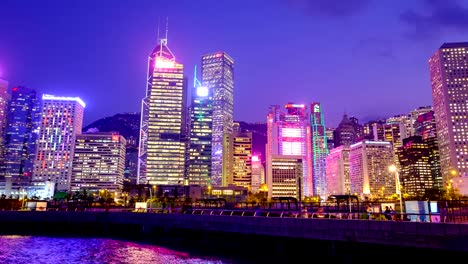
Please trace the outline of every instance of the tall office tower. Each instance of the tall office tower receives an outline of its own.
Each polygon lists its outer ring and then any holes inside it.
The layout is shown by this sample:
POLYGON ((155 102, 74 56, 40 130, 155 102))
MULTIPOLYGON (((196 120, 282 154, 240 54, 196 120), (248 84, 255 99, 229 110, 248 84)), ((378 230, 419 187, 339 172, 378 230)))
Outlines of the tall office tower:
POLYGON ((385 132, 384 126, 386 122, 383 120, 379 120, 371 123, 372 129, 372 134, 371 139, 375 141, 385 141, 385 135, 384 130, 385 132))
POLYGON ((271 176, 267 178, 268 194, 268 198, 285 197, 293 197, 297 199, 301 198, 302 189, 303 184, 301 183, 302 179, 302 171, 303 167, 302 162, 302 156, 288 155, 273 155, 271 158, 271 176))
POLYGON ((333 195, 350 194, 351 192, 349 172, 349 147, 339 146, 339 147, 332 149, 329 154, 326 158, 326 171, 327 191, 327 195, 333 195))
POLYGON ((400 165, 400 175, 401 184, 404 188, 404 192, 412 196, 421 197, 425 194, 426 190, 431 190, 434 186, 434 180, 431 173, 430 152, 428 145, 424 143, 421 136, 413 136, 403 140, 403 145, 398 153, 398 157, 400 165))
POLYGON ((328 148, 326 130, 322 109, 320 103, 315 102, 311 104, 310 120, 311 132, 311 140, 312 148, 311 146, 312 162, 312 178, 313 194, 316 196, 320 196, 326 200, 327 187, 326 178, 326 158, 329 153, 328 148))
POLYGON ((230 140, 232 148, 230 153, 232 153, 232 157, 228 162, 232 163, 231 170, 228 174, 230 179, 229 183, 232 183, 233 185, 245 187, 251 190, 252 176, 252 132, 232 132, 232 139, 230 140))
POLYGON ((303 196, 313 196, 314 192, 312 177, 312 158, 311 127, 308 119, 306 106, 303 104, 298 104, 288 103, 285 107, 287 111, 283 112, 278 105, 270 106, 270 111, 267 117, 268 134, 266 165, 267 169, 266 172, 267 182, 271 181, 272 173, 272 159, 273 155, 284 155, 301 156, 303 168, 302 172, 303 174, 301 181, 302 186, 301 189, 303 196))
POLYGON ((33 181, 45 181, 50 180, 55 183, 56 187, 55 189, 59 191, 70 191, 71 172, 74 148, 76 135, 81 134, 85 104, 79 97, 62 97, 44 94, 42 97, 42 113, 37 148, 33 171, 33 181))
POLYGON ((195 70, 194 86, 194 90, 192 93, 192 103, 190 109, 190 131, 188 149, 187 174, 188 182, 195 185, 208 186, 211 184, 212 148, 212 125, 213 103, 212 90, 206 86, 202 85, 197 79, 195 70))
POLYGON ((138 184, 150 184, 155 185, 178 184, 184 180, 185 168, 185 157, 186 141, 185 136, 186 124, 186 81, 183 74, 183 65, 177 62, 174 55, 167 45, 167 31, 166 38, 159 39, 159 43, 148 58, 148 68, 146 96, 142 102, 142 111, 140 136, 138 179, 138 184))
POLYGON ((420 115, 417 119, 414 125, 415 135, 422 137, 422 141, 427 144, 430 152, 429 157, 431 172, 435 188, 441 189, 444 187, 442 183, 442 177, 440 163, 440 158, 438 142, 437 137, 436 122, 435 120, 434 111, 430 111, 420 115))
POLYGON ((265 183, 265 174, 264 167, 260 158, 260 156, 254 154, 251 159, 252 163, 252 174, 251 191, 252 193, 256 193, 258 192, 261 185, 265 183))
POLYGON ((350 146, 349 159, 349 165, 351 189, 351 193, 368 197, 378 197, 380 198, 390 196, 396 193, 396 179, 394 173, 389 172, 389 166, 393 164, 395 160, 392 146, 390 142, 374 141, 369 141, 365 140, 354 144, 350 146))
POLYGON ((422 106, 415 109, 413 110, 408 113, 408 118, 405 124, 406 136, 407 137, 415 136, 416 134, 415 127, 415 123, 420 115, 424 114, 428 112, 432 111, 432 106, 422 106))
POLYGON ((433 108, 434 108, 440 155, 440 161, 443 183, 444 187, 450 183, 450 179, 454 177, 468 175, 468 71, 468 42, 461 43, 444 43, 433 55, 429 60, 430 77, 432 88, 433 108))
POLYGON ((23 176, 31 178, 33 172, 33 165, 35 158, 38 135, 41 117, 40 105, 40 101, 35 90, 21 86, 11 88, 11 99, 7 111, 7 120, 5 130, 5 144, 4 173, 5 177, 15 180, 20 180, 23 176))
MULTIPOLYGON (((234 61, 226 52, 218 52, 202 56, 202 83, 212 90, 213 94, 213 112, 212 135, 212 162, 211 185, 216 186, 220 186, 227 181, 227 175, 223 175, 223 155, 223 147, 225 145, 226 135, 232 134, 233 118, 234 92, 234 61)), ((224 165, 225 168, 229 166, 224 165)))
POLYGON ((4 130, 6 126, 7 109, 8 101, 8 82, 4 80, 0 79, 0 176, 3 174, 1 170, 2 167, 4 167, 4 149, 5 145, 4 138, 4 130))
POLYGON ((334 128, 326 128, 327 145, 329 150, 329 151, 334 148, 334 138, 333 133, 334 135, 334 128))
POLYGON ((347 115, 348 114, 344 114, 343 119, 335 130, 334 133, 334 146, 337 147, 343 145, 348 147, 355 142, 356 137, 356 133, 354 128, 354 124, 350 121, 347 115))
POLYGON ((349 117, 350 122, 352 123, 354 128, 355 134, 355 141, 359 141, 361 139, 365 136, 364 132, 364 128, 363 125, 360 124, 358 118, 356 117, 349 117))
POLYGON ((125 164, 126 144, 126 139, 122 136, 115 133, 87 133, 76 136, 72 167, 71 186, 71 191, 76 192, 98 193, 101 190, 106 190, 111 193, 121 193, 123 186, 125 164))

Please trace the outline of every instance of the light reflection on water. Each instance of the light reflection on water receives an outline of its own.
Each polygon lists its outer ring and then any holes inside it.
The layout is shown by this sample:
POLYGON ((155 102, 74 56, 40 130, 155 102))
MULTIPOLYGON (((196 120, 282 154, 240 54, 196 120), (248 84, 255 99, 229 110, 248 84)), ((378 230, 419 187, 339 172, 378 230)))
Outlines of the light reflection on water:
POLYGON ((166 249, 158 246, 141 244, 131 242, 108 239, 94 238, 59 238, 28 236, 11 236, 0 236, 0 263, 31 264, 42 263, 46 264, 61 263, 59 264, 90 263, 107 263, 112 264, 137 263, 172 264, 220 264, 231 263, 224 260, 213 258, 206 258, 192 257, 187 253, 166 249))

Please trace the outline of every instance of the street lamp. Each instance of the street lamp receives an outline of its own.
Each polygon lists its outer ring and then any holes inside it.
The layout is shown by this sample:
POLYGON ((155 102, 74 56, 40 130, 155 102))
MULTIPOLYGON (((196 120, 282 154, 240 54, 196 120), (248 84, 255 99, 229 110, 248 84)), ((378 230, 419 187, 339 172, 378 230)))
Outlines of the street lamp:
POLYGON ((403 213, 402 196, 400 181, 399 174, 397 167, 394 165, 390 165, 389 167, 389 171, 393 173, 394 172, 395 174, 396 190, 399 195, 400 207, 401 220, 403 220, 403 213))

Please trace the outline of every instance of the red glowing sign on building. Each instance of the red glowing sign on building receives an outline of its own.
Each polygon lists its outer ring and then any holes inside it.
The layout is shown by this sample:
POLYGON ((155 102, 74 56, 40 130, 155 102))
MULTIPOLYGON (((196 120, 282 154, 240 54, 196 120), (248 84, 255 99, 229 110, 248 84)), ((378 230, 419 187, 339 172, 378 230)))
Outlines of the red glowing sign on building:
POLYGON ((119 135, 112 135, 112 141, 119 141, 119 135))

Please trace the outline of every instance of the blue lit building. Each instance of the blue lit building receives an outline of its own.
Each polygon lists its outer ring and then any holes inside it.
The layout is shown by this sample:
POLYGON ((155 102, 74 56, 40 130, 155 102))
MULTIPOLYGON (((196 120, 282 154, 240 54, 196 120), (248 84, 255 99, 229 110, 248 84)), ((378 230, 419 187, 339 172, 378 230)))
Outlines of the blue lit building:
POLYGON ((36 143, 40 118, 40 101, 35 90, 21 86, 11 88, 11 99, 8 105, 6 113, 5 140, 5 155, 3 171, 5 177, 14 181, 22 179, 23 177, 27 178, 32 176, 33 165, 36 149, 36 143))
POLYGON ((326 129, 322 109, 320 103, 315 102, 311 104, 310 119, 311 130, 312 154, 312 182, 314 189, 312 194, 325 198, 327 190, 326 185, 326 158, 329 153, 328 147, 326 129))

